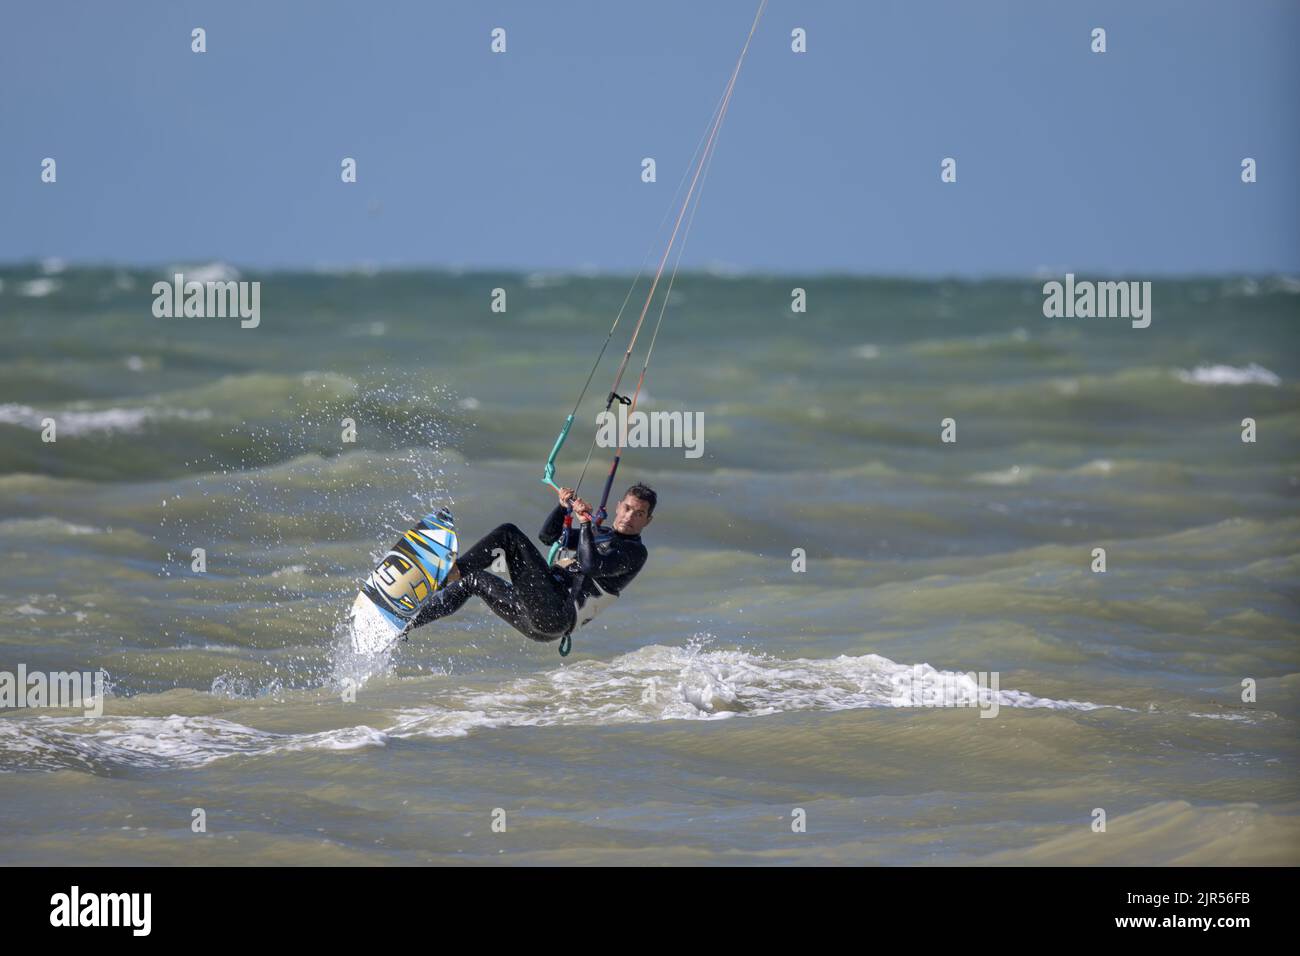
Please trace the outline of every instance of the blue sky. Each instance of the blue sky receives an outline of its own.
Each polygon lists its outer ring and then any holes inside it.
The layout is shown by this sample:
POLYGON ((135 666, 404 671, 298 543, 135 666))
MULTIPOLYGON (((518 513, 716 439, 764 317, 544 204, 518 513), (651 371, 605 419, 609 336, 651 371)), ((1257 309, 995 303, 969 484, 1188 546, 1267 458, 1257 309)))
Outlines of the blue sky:
MULTIPOLYGON (((442 2, 22 2, 6 3, 0 38, 0 262, 43 257, 146 264, 219 259, 255 267, 357 264, 629 270, 644 256, 747 33, 757 0, 442 2), (58 161, 58 184, 40 183, 40 161, 48 155, 58 161), (340 183, 342 157, 358 159, 359 183, 340 183), (190 53, 190 29, 207 29, 208 53, 190 53), (491 54, 489 32, 507 29, 508 53, 491 54), (639 181, 644 156, 658 161, 659 182, 639 181)), ((732 103, 683 264, 787 273, 841 271, 881 274, 1170 273, 1300 271, 1300 108, 1300 3, 1157 0, 1094 3, 958 0, 771 0, 732 103), (1238 165, 1246 155, 1259 161, 1259 183, 1242 185, 1238 165), (958 159, 958 183, 941 184, 938 164, 946 155, 958 159), (1090 53, 1088 35, 1095 25, 1108 30, 1108 53, 1090 53), (794 26, 808 30, 808 54, 789 51, 794 26)))

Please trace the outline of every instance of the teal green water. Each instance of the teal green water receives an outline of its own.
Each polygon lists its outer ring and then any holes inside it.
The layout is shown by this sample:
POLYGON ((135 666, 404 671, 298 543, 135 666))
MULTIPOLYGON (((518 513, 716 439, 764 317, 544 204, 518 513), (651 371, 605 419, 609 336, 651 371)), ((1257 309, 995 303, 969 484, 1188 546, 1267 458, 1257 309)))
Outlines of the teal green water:
MULTIPOLYGON (((566 658, 520 637, 473 600, 460 615, 423 629, 385 661, 356 661, 347 651, 346 612, 359 581, 398 533, 433 505, 450 503, 466 541, 504 521, 536 529, 554 498, 538 480, 547 454, 627 289, 627 279, 501 273, 243 274, 262 283, 259 327, 224 318, 155 319, 150 285, 172 271, 29 265, 0 267, 0 672, 106 669, 111 679, 102 717, 12 707, 0 712, 0 861, 7 863, 1300 863, 1297 589, 1300 475, 1300 282, 1282 277, 1155 280, 1150 329, 1119 319, 1044 319, 1040 279, 974 282, 690 275, 678 278, 640 408, 703 413, 703 456, 672 448, 628 449, 618 484, 644 479, 660 492, 646 571, 566 658), (998 672, 998 711, 897 705, 897 682, 919 666, 929 686, 956 672, 998 672), (808 313, 790 312, 793 287, 808 290, 808 313), (506 289, 507 312, 489 311, 492 289, 506 289), (190 570, 194 547, 207 550, 207 572, 190 570), (956 442, 939 440, 944 418, 956 420, 956 442), (1093 549, 1106 549, 1106 573, 1091 571, 1093 549), (57 441, 41 441, 43 419, 55 419, 57 441), (1257 441, 1242 442, 1242 419, 1254 419, 1257 441), (208 832, 192 832, 194 809, 204 810, 208 832)), ((575 481, 629 321, 625 318, 557 468, 561 482, 575 481)), ((600 450, 583 490, 597 496, 608 454, 600 450)))

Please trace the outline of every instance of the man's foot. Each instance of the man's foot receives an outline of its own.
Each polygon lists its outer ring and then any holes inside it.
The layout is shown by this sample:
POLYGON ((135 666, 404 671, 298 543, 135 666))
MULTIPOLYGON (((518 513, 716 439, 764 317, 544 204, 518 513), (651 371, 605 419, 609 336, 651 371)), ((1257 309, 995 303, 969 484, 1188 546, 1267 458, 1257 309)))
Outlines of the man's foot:
MULTIPOLYGON (((427 610, 432 603, 441 601, 445 596, 446 589, 461 578, 458 565, 454 565, 442 585, 430 598, 428 603, 421 610, 427 610)), ((400 633, 400 640, 404 641, 408 640, 409 634, 415 627, 421 613, 418 614, 408 622, 400 633)))

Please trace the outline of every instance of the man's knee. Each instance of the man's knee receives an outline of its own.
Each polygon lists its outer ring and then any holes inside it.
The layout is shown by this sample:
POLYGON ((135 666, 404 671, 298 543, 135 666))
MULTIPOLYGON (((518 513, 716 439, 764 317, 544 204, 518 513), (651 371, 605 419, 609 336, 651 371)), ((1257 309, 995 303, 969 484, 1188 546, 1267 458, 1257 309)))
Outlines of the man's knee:
POLYGON ((493 532, 493 536, 514 536, 523 535, 523 532, 515 525, 511 523, 505 523, 496 527, 493 532))

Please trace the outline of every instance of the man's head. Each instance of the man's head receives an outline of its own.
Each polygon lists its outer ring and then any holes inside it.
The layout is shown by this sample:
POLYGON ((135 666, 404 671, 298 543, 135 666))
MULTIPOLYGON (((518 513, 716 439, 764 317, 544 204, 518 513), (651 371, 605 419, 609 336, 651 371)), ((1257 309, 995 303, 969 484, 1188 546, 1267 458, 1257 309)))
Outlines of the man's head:
POLYGON ((622 534, 638 534, 651 521, 657 501, 657 494, 645 484, 637 483, 628 489, 615 508, 612 523, 614 530, 622 534))

